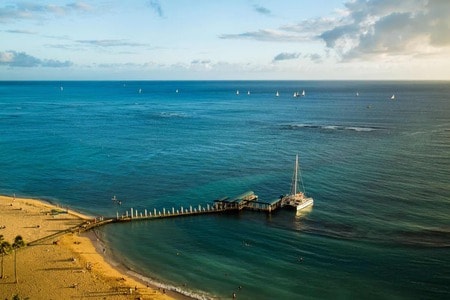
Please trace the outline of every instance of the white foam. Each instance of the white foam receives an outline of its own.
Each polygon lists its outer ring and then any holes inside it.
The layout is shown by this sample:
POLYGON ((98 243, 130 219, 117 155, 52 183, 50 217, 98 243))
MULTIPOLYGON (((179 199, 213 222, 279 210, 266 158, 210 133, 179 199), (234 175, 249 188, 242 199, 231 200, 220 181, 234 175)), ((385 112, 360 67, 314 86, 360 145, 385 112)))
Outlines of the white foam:
POLYGON ((142 281, 149 284, 150 285, 155 286, 161 289, 164 289, 168 291, 172 291, 191 298, 201 300, 212 300, 216 298, 210 295, 208 295, 199 291, 191 291, 183 288, 168 284, 159 282, 150 278, 143 276, 143 275, 130 270, 129 269, 126 273, 133 277, 137 278, 142 281))

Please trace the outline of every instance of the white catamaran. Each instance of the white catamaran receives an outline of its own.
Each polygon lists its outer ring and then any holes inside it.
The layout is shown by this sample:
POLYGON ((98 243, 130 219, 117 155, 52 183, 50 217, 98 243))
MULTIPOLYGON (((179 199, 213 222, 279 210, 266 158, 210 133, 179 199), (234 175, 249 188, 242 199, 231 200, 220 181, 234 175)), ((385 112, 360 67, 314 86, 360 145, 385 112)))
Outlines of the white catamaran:
POLYGON ((300 179, 302 184, 303 192, 298 190, 298 177, 299 170, 298 155, 297 153, 295 163, 294 172, 292 180, 291 189, 290 194, 283 196, 282 201, 282 207, 286 206, 290 207, 295 208, 297 212, 307 207, 312 206, 314 202, 313 198, 305 196, 305 190, 303 184, 303 182, 300 171, 300 179))

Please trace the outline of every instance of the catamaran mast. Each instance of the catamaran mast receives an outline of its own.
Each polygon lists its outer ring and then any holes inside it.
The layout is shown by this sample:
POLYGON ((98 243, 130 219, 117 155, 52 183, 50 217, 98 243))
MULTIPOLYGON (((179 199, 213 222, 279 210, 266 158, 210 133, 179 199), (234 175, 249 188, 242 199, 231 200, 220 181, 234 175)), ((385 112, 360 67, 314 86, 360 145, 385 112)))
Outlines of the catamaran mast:
POLYGON ((298 175, 298 155, 297 153, 296 158, 294 169, 291 186, 291 189, 290 194, 292 195, 296 195, 297 193, 298 175))
POLYGON ((302 186, 301 186, 303 193, 306 193, 304 186, 302 177, 301 172, 299 166, 299 158, 297 153, 295 162, 294 171, 292 179, 291 189, 290 194, 292 195, 296 195, 298 192, 298 184, 299 178, 297 177, 300 177, 301 183, 302 186), (300 171, 300 175, 299 173, 300 171))
POLYGON ((295 171, 295 176, 294 191, 294 195, 298 194, 297 193, 298 176, 298 154, 296 154, 295 171))
POLYGON ((299 174, 302 186, 302 192, 306 194, 306 191, 304 185, 302 176, 300 168, 298 170, 300 174, 299 174))

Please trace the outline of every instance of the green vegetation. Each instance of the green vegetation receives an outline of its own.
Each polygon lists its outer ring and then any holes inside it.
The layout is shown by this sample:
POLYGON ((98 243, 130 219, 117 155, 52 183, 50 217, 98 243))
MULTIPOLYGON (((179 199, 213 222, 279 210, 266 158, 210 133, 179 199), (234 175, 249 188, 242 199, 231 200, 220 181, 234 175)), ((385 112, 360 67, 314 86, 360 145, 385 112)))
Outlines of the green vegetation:
POLYGON ((11 250, 11 246, 9 242, 5 241, 3 235, 0 235, 0 245, 1 263, 0 278, 3 278, 4 274, 4 257, 5 255, 10 253, 11 250))
POLYGON ((15 237, 14 242, 12 245, 12 247, 14 251, 14 271, 15 283, 18 283, 17 270, 17 251, 18 249, 23 247, 26 246, 26 245, 22 237, 22 236, 19 235, 15 237))

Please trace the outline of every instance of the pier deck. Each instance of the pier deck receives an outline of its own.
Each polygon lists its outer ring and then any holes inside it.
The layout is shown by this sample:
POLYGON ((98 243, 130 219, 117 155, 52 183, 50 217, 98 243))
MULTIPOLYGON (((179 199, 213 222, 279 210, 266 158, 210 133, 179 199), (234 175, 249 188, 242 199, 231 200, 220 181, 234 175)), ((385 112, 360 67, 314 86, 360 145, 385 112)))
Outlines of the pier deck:
POLYGON ((251 191, 249 191, 233 198, 225 197, 216 200, 211 204, 193 206, 191 205, 187 208, 182 206, 178 209, 173 208, 169 209, 164 208, 160 210, 155 209, 151 210, 146 209, 139 211, 137 209, 131 208, 121 215, 117 212, 116 217, 105 217, 97 218, 91 222, 84 223, 78 230, 81 231, 85 231, 111 223, 126 222, 141 220, 148 220, 189 216, 212 214, 230 212, 237 212, 243 210, 251 210, 265 212, 269 213, 281 207, 281 198, 269 202, 259 201, 257 196, 251 191))

